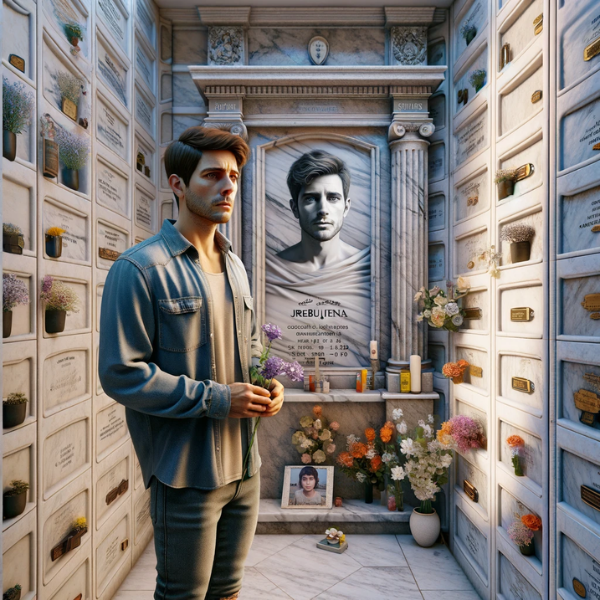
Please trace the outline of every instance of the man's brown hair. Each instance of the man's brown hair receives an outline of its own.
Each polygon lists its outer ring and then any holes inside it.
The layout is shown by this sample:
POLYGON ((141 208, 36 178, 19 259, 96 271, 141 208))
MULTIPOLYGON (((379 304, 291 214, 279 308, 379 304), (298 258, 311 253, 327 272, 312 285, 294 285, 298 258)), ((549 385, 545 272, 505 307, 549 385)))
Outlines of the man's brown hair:
MULTIPOLYGON (((250 154, 250 148, 242 138, 225 131, 213 128, 205 128, 201 126, 195 126, 187 129, 182 133, 177 141, 173 141, 166 149, 164 157, 167 178, 174 174, 179 176, 187 187, 191 178, 202 156, 203 151, 222 150, 230 151, 235 157, 238 168, 242 168, 249 158, 250 154)), ((175 195, 176 203, 178 199, 175 195)))

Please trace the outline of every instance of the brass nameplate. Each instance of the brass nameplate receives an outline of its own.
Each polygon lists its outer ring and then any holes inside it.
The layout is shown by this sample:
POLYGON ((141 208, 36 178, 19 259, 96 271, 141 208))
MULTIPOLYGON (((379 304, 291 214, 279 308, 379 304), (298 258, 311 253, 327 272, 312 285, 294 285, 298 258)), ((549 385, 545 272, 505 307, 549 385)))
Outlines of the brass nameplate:
POLYGON ((515 390, 527 393, 531 393, 535 390, 535 386, 533 382, 524 378, 516 377, 512 377, 512 388, 515 390))
POLYGON ((584 295, 584 300, 581 304, 587 311, 591 312, 595 312, 600 311, 600 293, 595 293, 591 294, 584 295))
POLYGON ((534 35, 539 35, 543 30, 543 21, 541 21, 534 29, 534 35))
POLYGON ((595 419, 595 415, 592 413, 587 412, 583 411, 580 417, 580 422, 588 426, 593 426, 595 419))
POLYGON ((469 368, 470 375, 476 377, 480 378, 483 377, 483 372, 482 368, 474 365, 470 365, 469 368))
POLYGON ((109 505, 113 502, 120 496, 124 494, 129 488, 129 480, 123 479, 120 484, 107 493, 105 500, 107 505, 109 505))
POLYGON ((516 322, 528 322, 532 320, 534 316, 534 312, 531 308, 527 307, 519 307, 515 308, 510 308, 510 315, 511 321, 516 322))
POLYGON ((600 397, 595 393, 591 391, 583 389, 578 390, 580 391, 574 393, 574 397, 575 405, 578 409, 592 414, 596 414, 600 412, 600 397))
POLYGON ((600 511, 600 493, 589 486, 581 485, 581 498, 584 503, 599 511, 600 511))
POLYGON ((599 233, 600 231, 600 225, 596 225, 592 227, 591 231, 595 233, 599 233))
POLYGON ((99 257, 108 260, 112 261, 116 261, 121 254, 122 253, 111 249, 99 247, 99 257))
POLYGON ((583 377, 584 380, 589 383, 599 391, 600 391, 600 375, 596 375, 592 373, 585 373, 583 377))
POLYGON ((520 181, 534 174, 535 168, 533 164, 529 163, 522 166, 515 170, 515 175, 514 182, 520 181))
POLYGON ((592 150, 596 151, 600 151, 600 143, 596 143, 592 148, 592 150))
POLYGON ((144 167, 144 173, 146 176, 146 177, 150 178, 150 169, 146 164, 144 167))
POLYGON ((465 312, 464 319, 473 320, 480 320, 482 317, 482 311, 480 308, 476 307, 468 307, 464 309, 465 312))
POLYGON ((475 206, 478 202, 478 196, 471 196, 467 198, 467 206, 475 206))
POLYGON ((543 95, 543 91, 541 90, 537 90, 532 94, 531 99, 531 103, 536 103, 540 101, 542 99, 543 95))
POLYGON ((74 598, 74 600, 82 600, 82 593, 79 594, 79 595, 74 598))
POLYGON ((573 584, 573 588, 575 592, 578 596, 582 598, 586 598, 587 594, 587 592, 585 587, 577 578, 573 578, 572 582, 573 584))
POLYGON ((595 40, 584 49, 584 61, 588 61, 590 60, 600 53, 600 37, 595 40))
POLYGON ((478 501, 478 491, 468 480, 464 480, 463 483, 463 488, 465 493, 473 502, 477 503, 478 501))
POLYGON ((9 63, 17 69, 22 72, 25 73, 25 60, 21 57, 17 55, 13 54, 9 54, 9 63))
POLYGON ((43 139, 43 173, 44 177, 57 177, 59 168, 59 155, 58 144, 52 140, 48 139, 43 139))
POLYGON ((600 312, 596 312, 591 314, 590 317, 593 320, 600 320, 600 312))
POLYGON ((77 121, 77 105, 70 100, 66 98, 62 98, 62 112, 74 121, 77 121))
POLYGON ((121 542, 121 550, 124 551, 128 548, 129 544, 129 542, 128 537, 121 542))
POLYGON ((534 19, 533 24, 534 28, 536 26, 543 21, 543 13, 539 15, 534 19))
POLYGON ((467 267, 469 270, 474 268, 475 266, 475 265, 474 261, 470 261, 467 263, 467 267))

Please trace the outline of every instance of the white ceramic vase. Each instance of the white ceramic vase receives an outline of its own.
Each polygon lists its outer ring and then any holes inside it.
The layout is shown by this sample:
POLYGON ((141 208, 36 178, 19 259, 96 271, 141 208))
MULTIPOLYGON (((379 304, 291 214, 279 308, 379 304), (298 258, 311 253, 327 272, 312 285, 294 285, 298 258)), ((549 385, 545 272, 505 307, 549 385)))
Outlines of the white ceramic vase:
POLYGON ((436 542, 439 536, 441 527, 439 516, 435 510, 430 514, 421 514, 414 508, 409 521, 411 533, 419 546, 424 547, 430 547, 436 542))

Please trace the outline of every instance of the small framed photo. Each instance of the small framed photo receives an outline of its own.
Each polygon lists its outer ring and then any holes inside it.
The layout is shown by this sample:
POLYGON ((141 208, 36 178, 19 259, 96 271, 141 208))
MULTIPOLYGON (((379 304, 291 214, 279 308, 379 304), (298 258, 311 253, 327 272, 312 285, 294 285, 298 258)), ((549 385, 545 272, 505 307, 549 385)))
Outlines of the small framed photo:
POLYGON ((281 508, 302 509, 332 509, 333 498, 334 466, 322 466, 302 465, 300 466, 285 466, 285 472, 281 508))

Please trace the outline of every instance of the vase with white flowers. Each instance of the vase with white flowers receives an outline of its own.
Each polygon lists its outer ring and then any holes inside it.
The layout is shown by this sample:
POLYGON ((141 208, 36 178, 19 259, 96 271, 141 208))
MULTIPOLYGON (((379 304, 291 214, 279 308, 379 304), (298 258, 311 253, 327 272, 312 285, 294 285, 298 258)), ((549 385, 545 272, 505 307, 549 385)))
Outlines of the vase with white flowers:
POLYGON ((459 277, 456 285, 447 280, 447 287, 446 292, 436 285, 431 290, 422 286, 413 299, 418 303, 422 311, 417 318, 418 322, 426 321, 432 327, 458 333, 459 328, 462 324, 466 313, 459 305, 457 301, 469 293, 470 285, 467 279, 459 277))

